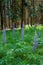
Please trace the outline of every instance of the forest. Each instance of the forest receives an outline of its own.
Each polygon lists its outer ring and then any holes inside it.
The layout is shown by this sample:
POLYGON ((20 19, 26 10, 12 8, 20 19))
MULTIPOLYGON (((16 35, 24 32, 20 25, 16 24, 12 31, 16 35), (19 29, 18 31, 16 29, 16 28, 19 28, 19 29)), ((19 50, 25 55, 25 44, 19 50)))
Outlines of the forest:
POLYGON ((0 0, 0 65, 43 65, 43 0, 0 0))

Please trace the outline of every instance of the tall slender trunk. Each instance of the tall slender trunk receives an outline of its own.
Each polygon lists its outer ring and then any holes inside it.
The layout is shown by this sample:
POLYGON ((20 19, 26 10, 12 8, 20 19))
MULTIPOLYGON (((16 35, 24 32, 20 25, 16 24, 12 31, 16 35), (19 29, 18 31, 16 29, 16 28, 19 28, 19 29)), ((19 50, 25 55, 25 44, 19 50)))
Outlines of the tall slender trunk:
POLYGON ((9 23, 9 29, 10 27, 10 17, 8 17, 9 23))
POLYGON ((4 4, 4 25, 3 23, 5 30, 6 28, 6 4, 4 4))
MULTIPOLYGON (((41 21, 43 25, 43 13, 41 13, 41 21)), ((41 0, 41 5, 43 5, 43 0, 41 0)))
POLYGON ((1 1, 0 4, 1 7, 0 8, 1 20, 1 31, 3 28, 3 5, 1 1))
MULTIPOLYGON (((12 18, 12 34, 14 40, 14 18, 12 18)), ((12 2, 12 8, 11 6, 12 10, 12 14, 13 12, 13 8, 14 10, 13 6, 14 4, 14 0, 12 2)))
MULTIPOLYGON (((33 8, 33 12, 35 12, 34 1, 35 0, 32 0, 31 3, 31 4, 33 8)), ((33 20, 34 22, 33 17, 33 16, 31 16, 31 27, 32 25, 33 20)), ((33 13, 32 12, 32 14, 33 14, 33 13)))
MULTIPOLYGON (((15 31, 15 19, 13 15, 12 20, 12 35, 14 39, 15 31)), ((15 2, 16 4, 15 0, 13 0, 12 3, 12 13, 16 14, 15 13, 15 7, 14 9, 15 5, 15 2)))
MULTIPOLYGON (((10 0, 8 4, 8 8, 10 9, 11 7, 11 3, 12 5, 11 1, 13 0, 10 0)), ((10 21, 11 21, 9 16, 8 15, 9 25, 9 29, 10 27, 10 21)))
POLYGON ((21 14, 22 12, 21 19, 21 29, 23 26, 23 21, 24 23, 23 18, 23 0, 22 0, 21 9, 21 14))
POLYGON ((3 14, 1 12, 1 31, 3 28, 3 14))
POLYGON ((30 21, 31 23, 31 27, 32 25, 32 16, 30 21))

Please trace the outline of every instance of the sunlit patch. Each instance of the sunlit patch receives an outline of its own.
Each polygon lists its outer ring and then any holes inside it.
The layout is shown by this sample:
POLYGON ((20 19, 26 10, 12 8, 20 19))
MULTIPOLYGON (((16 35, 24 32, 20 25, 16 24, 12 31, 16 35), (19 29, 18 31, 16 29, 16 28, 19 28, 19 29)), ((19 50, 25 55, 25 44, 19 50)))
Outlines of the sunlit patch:
POLYGON ((42 25, 38 25, 36 28, 40 30, 43 29, 43 26, 42 25))

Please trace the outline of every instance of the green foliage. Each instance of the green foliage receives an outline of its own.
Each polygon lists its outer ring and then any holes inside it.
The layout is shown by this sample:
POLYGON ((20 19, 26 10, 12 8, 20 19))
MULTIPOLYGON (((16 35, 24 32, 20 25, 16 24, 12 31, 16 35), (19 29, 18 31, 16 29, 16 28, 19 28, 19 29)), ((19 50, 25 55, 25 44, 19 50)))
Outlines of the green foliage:
MULTIPOLYGON (((39 29, 41 33, 41 35, 40 38, 38 38, 39 45, 37 51, 34 53, 32 49, 33 48, 33 39, 34 39, 34 35, 35 33, 34 33, 34 28, 32 27, 27 29, 27 28, 25 29, 24 41, 21 40, 21 30, 15 30, 15 39, 12 38, 12 33, 11 30, 5 32, 7 32, 7 41, 5 45, 2 44, 1 40, 2 40, 2 34, 0 30, 0 38, 1 38, 0 40, 0 65, 43 65, 43 42, 42 41, 43 40, 43 28, 40 27, 40 29, 39 29), (42 43, 41 43, 42 42, 42 43)), ((36 30, 38 32, 38 28, 36 27, 36 30)))

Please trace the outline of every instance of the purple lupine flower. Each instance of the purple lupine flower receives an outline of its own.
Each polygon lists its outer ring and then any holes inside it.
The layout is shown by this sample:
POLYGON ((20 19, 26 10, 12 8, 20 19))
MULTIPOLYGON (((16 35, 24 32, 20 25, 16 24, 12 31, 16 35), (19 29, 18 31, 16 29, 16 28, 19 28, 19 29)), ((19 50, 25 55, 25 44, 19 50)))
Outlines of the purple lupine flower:
POLYGON ((2 37, 3 43, 6 43, 6 31, 5 27, 2 31, 2 37))
POLYGON ((22 32, 21 37, 22 35, 22 41, 24 38, 24 22, 22 28, 22 32))
POLYGON ((33 47, 33 51, 36 51, 38 47, 38 37, 36 31, 35 32, 34 40, 33 47))

